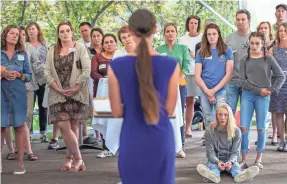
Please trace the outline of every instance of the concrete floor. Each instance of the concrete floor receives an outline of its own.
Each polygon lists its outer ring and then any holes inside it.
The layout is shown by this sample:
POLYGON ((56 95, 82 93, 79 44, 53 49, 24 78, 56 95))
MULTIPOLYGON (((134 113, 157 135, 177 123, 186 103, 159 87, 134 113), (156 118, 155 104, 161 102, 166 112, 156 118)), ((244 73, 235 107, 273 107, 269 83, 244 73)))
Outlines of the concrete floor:
MULTIPOLYGON (((32 145, 34 153, 40 158, 37 162, 25 161, 27 172, 25 175, 16 176, 12 174, 13 170, 16 165, 16 161, 7 161, 4 157, 7 153, 7 149, 6 145, 2 155, 3 161, 2 184, 18 184, 22 183, 31 184, 76 184, 80 183, 91 184, 116 184, 121 181, 117 169, 117 157, 114 157, 99 159, 95 156, 101 151, 93 150, 83 150, 82 154, 88 169, 87 171, 78 173, 62 173, 58 171, 63 162, 65 151, 46 150, 48 144, 40 143, 34 143, 32 145)), ((201 146, 203 131, 193 131, 193 138, 186 139, 186 149, 187 157, 184 159, 177 159, 176 167, 176 184, 186 184, 203 183, 203 178, 196 172, 196 165, 200 163, 206 163, 205 152, 205 147, 201 146)), ((247 183, 262 184, 277 183, 275 184, 287 183, 287 153, 281 153, 276 151, 277 146, 271 146, 270 143, 271 140, 267 140, 266 147, 263 159, 264 168, 257 177, 247 183)), ((253 163, 255 159, 255 154, 256 146, 254 145, 257 135, 255 130, 252 129, 250 147, 250 153, 248 156, 249 165, 253 163)), ((221 183, 233 183, 232 177, 224 174, 221 183)), ((271 129, 267 131, 270 133, 271 129)))

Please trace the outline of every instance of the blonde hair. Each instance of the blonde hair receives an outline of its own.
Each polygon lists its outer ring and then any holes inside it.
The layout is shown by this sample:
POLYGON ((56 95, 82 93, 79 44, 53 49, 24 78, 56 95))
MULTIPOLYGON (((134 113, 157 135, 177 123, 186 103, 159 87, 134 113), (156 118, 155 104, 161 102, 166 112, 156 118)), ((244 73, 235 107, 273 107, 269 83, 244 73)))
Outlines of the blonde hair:
POLYGON ((212 127, 211 127, 214 133, 215 130, 219 125, 217 118, 217 114, 219 110, 219 109, 223 109, 227 110, 228 114, 227 127, 228 140, 230 141, 231 140, 235 137, 235 131, 237 126, 236 125, 235 119, 233 115, 232 109, 231 108, 228 104, 224 103, 222 103, 217 107, 216 111, 215 115, 216 115, 214 123, 212 127))

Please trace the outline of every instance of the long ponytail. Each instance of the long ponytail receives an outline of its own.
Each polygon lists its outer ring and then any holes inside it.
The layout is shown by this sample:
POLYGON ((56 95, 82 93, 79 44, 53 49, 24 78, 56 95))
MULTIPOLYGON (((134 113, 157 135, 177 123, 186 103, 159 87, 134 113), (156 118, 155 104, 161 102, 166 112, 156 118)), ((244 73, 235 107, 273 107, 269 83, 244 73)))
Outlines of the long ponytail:
POLYGON ((138 9, 132 14, 128 21, 129 29, 133 31, 136 37, 140 38, 141 40, 137 47, 136 52, 137 50, 136 70, 138 79, 139 87, 139 92, 141 104, 145 120, 146 120, 147 124, 154 125, 158 123, 159 119, 159 105, 160 107, 157 91, 154 85, 153 78, 153 71, 152 58, 149 52, 148 48, 147 37, 150 37, 153 33, 154 28, 156 27, 156 23, 155 16, 149 11, 145 9, 138 9))
POLYGON ((148 47, 147 42, 145 37, 142 37, 137 49, 137 54, 136 69, 138 78, 139 86, 139 91, 141 103, 143 110, 145 118, 148 124, 154 125, 158 123, 159 119, 159 100, 157 95, 157 91, 155 88, 153 81, 153 72, 152 59, 150 54, 148 50, 148 47))

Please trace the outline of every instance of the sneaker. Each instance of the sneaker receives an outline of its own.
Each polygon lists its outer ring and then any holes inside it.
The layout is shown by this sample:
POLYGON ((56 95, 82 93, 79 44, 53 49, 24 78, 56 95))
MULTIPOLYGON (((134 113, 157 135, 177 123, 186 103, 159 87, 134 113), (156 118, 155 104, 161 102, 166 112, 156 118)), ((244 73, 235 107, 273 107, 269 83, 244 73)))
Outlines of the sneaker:
POLYGON ((95 147, 101 147, 102 145, 102 141, 100 139, 96 139, 95 143, 92 145, 95 147))
POLYGON ((18 168, 14 170, 13 173, 15 175, 22 175, 26 173, 26 169, 24 168, 22 169, 18 168))
POLYGON ((263 169, 263 163, 261 161, 257 161, 256 159, 254 166, 256 166, 260 169, 263 169))
POLYGON ((241 161, 239 164, 241 169, 243 170, 248 168, 248 166, 247 161, 241 161))
POLYGON ((210 180, 215 183, 219 183, 221 180, 220 176, 218 176, 211 171, 207 166, 202 164, 198 164, 197 166, 197 170, 199 174, 205 178, 208 178, 206 179, 210 180))
POLYGON ((48 147, 48 149, 55 149, 59 148, 59 144, 58 140, 52 139, 49 144, 48 147))
POLYGON ((253 179, 257 174, 258 176, 258 174, 260 170, 257 166, 253 166, 249 167, 250 168, 244 170, 243 172, 238 175, 234 177, 234 181, 237 183, 243 182, 249 180, 253 179))
POLYGON ((88 138, 84 138, 83 143, 84 144, 95 144, 97 140, 96 139, 91 137, 86 137, 88 138))
POLYGON ((48 143, 49 141, 49 140, 45 134, 40 137, 42 143, 48 143))
POLYGON ((177 158, 186 158, 186 154, 182 148, 176 155, 177 158))
POLYGON ((111 151, 105 150, 103 151, 99 154, 96 156, 99 158, 112 157, 113 155, 113 153, 111 151))

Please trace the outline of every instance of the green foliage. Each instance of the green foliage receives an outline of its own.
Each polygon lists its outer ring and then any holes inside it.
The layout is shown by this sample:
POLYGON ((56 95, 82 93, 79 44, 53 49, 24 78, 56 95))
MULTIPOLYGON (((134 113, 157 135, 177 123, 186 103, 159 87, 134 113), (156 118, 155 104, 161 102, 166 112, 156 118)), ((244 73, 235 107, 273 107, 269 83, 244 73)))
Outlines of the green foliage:
MULTIPOLYGON (((203 21, 202 25, 207 18, 214 18, 219 25, 224 36, 232 32, 232 29, 225 24, 215 15, 206 9, 199 1, 193 0, 180 1, 176 0, 170 1, 91 1, 75 1, 42 0, 38 1, 2 1, 1 6, 1 30, 9 24, 26 25, 30 22, 38 22, 41 26, 48 41, 52 43, 56 43, 56 27, 59 22, 65 20, 69 20, 75 28, 75 38, 79 40, 80 36, 78 26, 81 22, 86 21, 91 22, 94 27, 101 27, 104 31, 116 34, 122 25, 127 24, 129 16, 138 8, 147 8, 155 14, 157 21, 158 31, 154 38, 154 45, 157 46, 164 42, 163 33, 163 27, 165 23, 172 22, 177 24, 180 37, 185 33, 185 21, 187 17, 193 14, 199 16, 203 21)), ((229 1, 204 1, 210 6, 228 20, 229 22, 234 23, 236 10, 238 6, 237 1, 229 1)))

